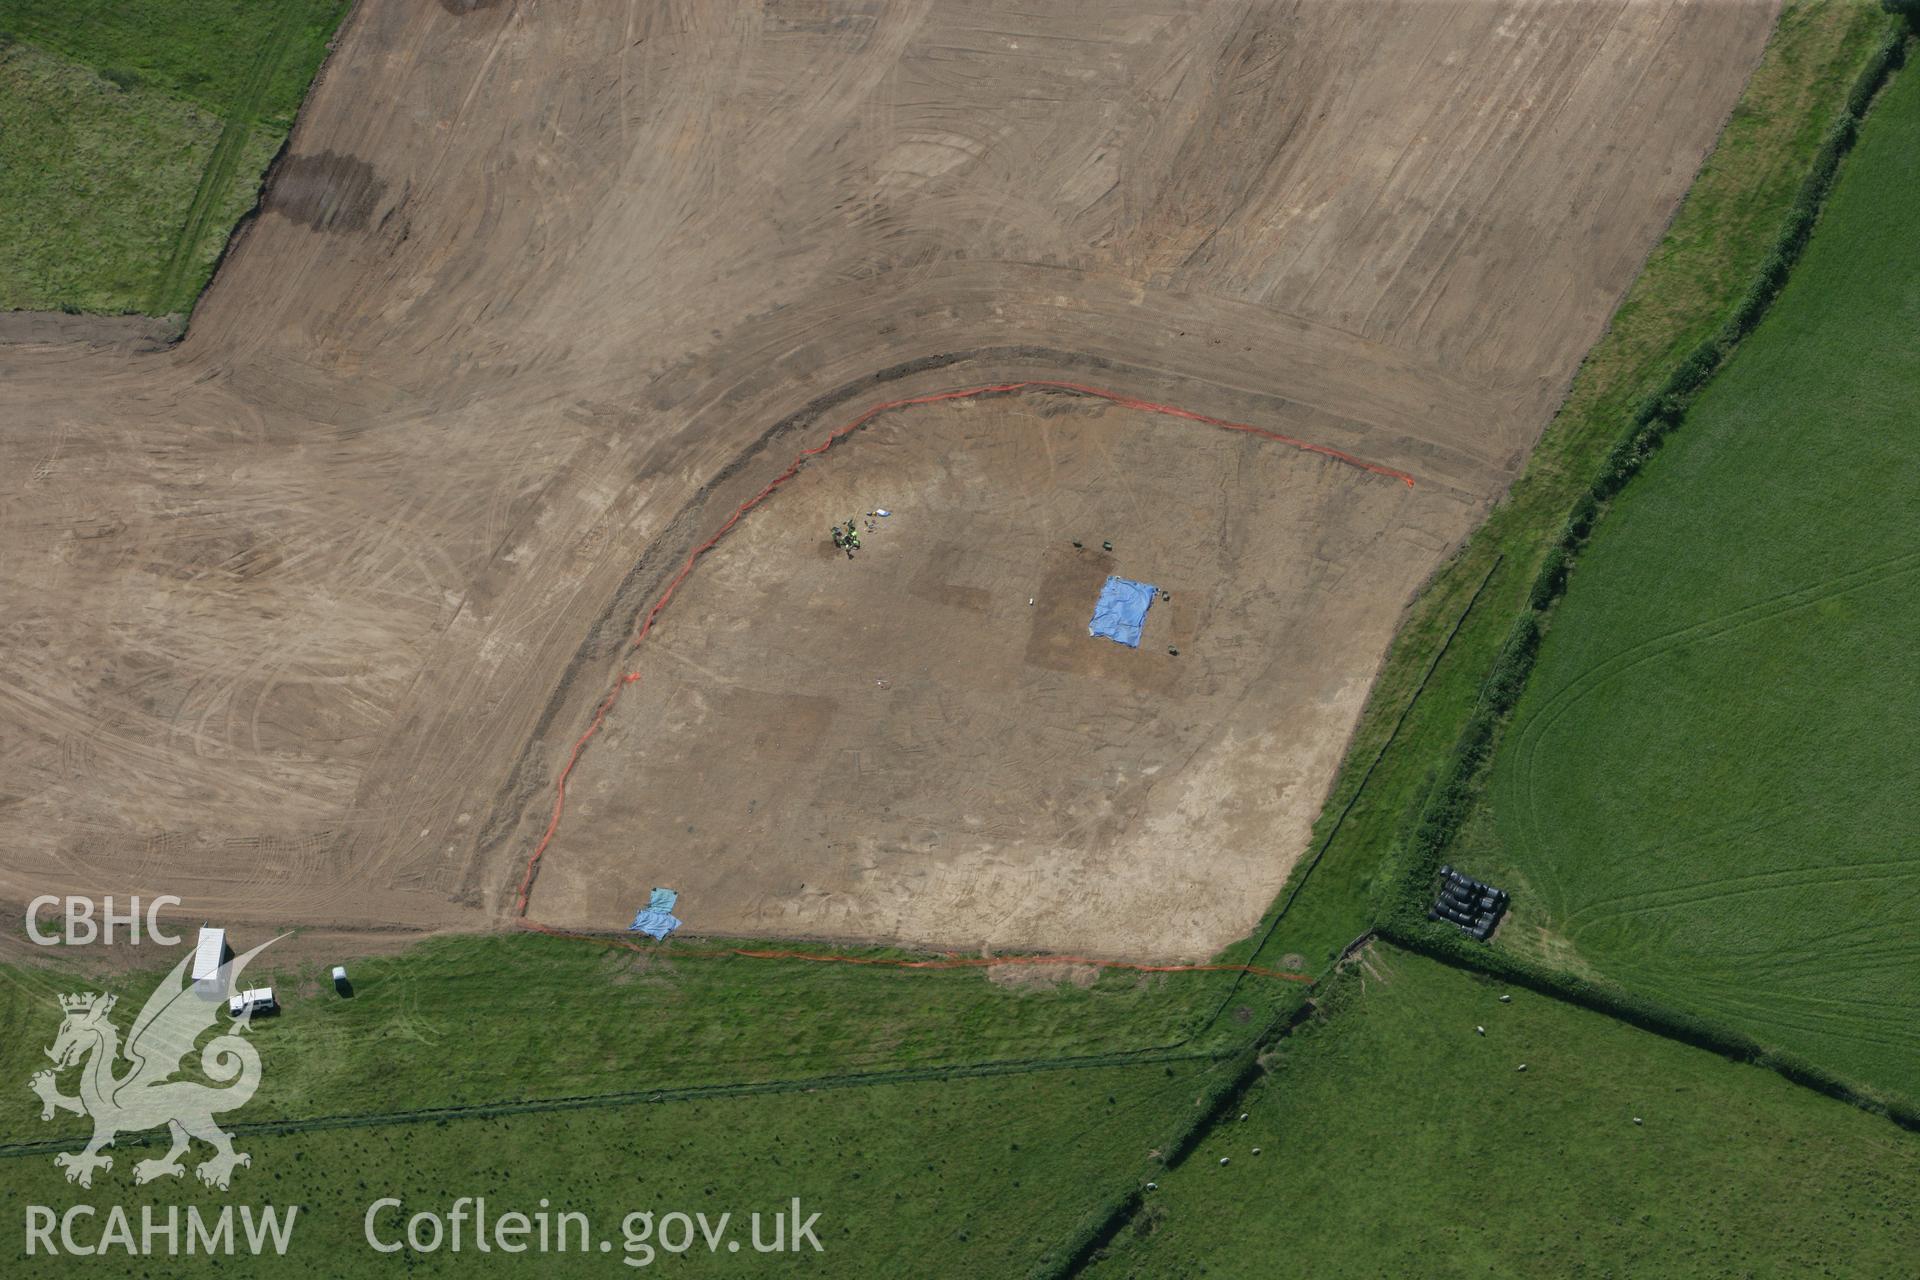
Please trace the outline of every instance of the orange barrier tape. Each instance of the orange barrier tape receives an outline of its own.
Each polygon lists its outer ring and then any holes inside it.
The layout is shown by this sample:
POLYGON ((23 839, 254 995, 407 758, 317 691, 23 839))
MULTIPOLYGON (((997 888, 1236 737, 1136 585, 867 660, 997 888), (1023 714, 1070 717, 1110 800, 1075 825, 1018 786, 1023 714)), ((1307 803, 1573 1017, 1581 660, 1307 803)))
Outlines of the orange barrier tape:
MULTIPOLYGON (((755 495, 737 507, 714 535, 691 551, 685 562, 644 617, 628 646, 636 649, 651 631, 657 619, 703 555, 714 547, 741 519, 800 471, 806 461, 827 451, 834 443, 886 412, 901 408, 990 395, 1008 395, 1036 389, 1066 391, 1104 399, 1120 406, 1248 434, 1326 456, 1371 473, 1397 479, 1412 489, 1415 483, 1409 474, 1373 463, 1328 446, 1301 440, 1247 424, 1239 423, 1082 384, 1049 380, 1025 380, 968 387, 879 402, 802 452, 755 495)), ((548 824, 528 860, 516 898, 515 916, 524 919, 539 864, 563 817, 568 780, 588 742, 595 736, 626 686, 641 679, 638 671, 623 674, 598 706, 587 728, 576 742, 555 781, 555 800, 548 824)))

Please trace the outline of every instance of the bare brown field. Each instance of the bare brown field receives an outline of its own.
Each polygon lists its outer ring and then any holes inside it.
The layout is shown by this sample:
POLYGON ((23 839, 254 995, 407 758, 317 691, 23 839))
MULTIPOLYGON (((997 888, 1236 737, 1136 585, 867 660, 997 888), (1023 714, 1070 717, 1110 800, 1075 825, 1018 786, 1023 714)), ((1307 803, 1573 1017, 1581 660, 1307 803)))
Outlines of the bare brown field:
MULTIPOLYGON (((1416 475, 1417 489, 1122 410, 1005 400, 889 417, 811 467, 724 543, 663 621, 663 657, 582 764, 583 803, 546 855, 535 916, 616 926, 637 885, 678 875, 696 924, 752 931, 1199 954, 1254 918, 1297 852, 1403 603, 1506 486, 1687 185, 1766 40, 1770 2, 1145 4, 434 5, 366 0, 347 24, 255 222, 234 249, 177 348, 46 342, 0 347, 0 901, 63 892, 180 893, 190 914, 344 927, 484 927, 507 920, 559 766, 618 673, 635 619, 692 548, 805 446, 873 401, 984 381, 1068 377, 1334 446, 1416 475), (924 708, 857 705, 840 639, 854 614, 888 620, 887 653, 918 646, 930 589, 983 591, 978 656, 955 650, 915 697, 953 680, 958 736, 870 794, 912 793, 891 827, 783 859, 740 812, 756 778, 790 769, 761 693, 837 700, 819 744, 887 743, 929 721, 924 708), (1049 656, 1029 594, 1084 631, 1083 567, 1060 556, 1058 518, 1072 502, 1123 548, 1152 541, 1210 614, 1175 675, 1163 654, 1049 656), (829 505, 875 483, 938 494, 949 526, 910 518, 851 575, 800 550, 829 505), (1192 752, 1173 784, 1113 786, 1065 749, 1101 689, 1124 694, 1129 716, 1090 735, 1125 773, 1192 752), (709 750, 744 775, 710 781, 712 844, 667 840, 657 828, 709 750), (806 582, 848 606, 787 631, 706 582, 790 604, 806 582), (641 742, 675 695, 710 699, 716 731, 641 742), (988 940, 954 924, 986 894, 1028 904, 988 940), (1058 437, 1079 452, 1044 501, 1035 442, 1058 437), (1143 920, 1136 904, 1177 856, 1179 909, 1143 920), (926 830, 944 830, 941 858, 892 858, 926 830), (1018 794, 978 803, 1018 763, 1018 794), (1145 475, 1155 501, 1134 506, 1123 483, 1145 475), (1304 658, 1268 674, 1263 645, 1304 658)), ((786 812, 810 813, 820 788, 794 773, 786 812)), ((869 794, 834 823, 880 820, 869 794)))
POLYGON ((574 926, 607 926, 610 902, 643 904, 654 883, 679 888, 685 915, 706 931, 1019 945, 1098 953, 1122 939, 1136 953, 1199 959, 1249 930, 1306 837, 1399 608, 1457 522, 1457 503, 1289 446, 1084 399, 1035 393, 900 410, 862 430, 748 516, 700 564, 635 655, 639 673, 570 778, 568 811, 532 898, 536 918, 574 926), (1161 586, 1137 650, 1087 634, 1094 603, 1109 573, 1161 586), (872 528, 854 559, 837 553, 826 531, 848 517, 872 528))

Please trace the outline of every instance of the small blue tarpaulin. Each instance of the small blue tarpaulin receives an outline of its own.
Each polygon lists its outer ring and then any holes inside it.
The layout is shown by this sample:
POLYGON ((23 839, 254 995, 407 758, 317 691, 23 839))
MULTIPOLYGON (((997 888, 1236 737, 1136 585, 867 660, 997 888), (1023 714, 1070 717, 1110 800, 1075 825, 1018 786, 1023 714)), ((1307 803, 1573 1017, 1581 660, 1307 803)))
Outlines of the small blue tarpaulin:
POLYGON ((1095 608, 1089 630, 1090 637, 1106 637, 1129 647, 1139 647, 1144 620, 1157 591, 1156 586, 1109 575, 1102 589, 1095 608))
POLYGON ((658 940, 663 939, 683 923, 670 913, 677 904, 677 893, 671 889, 655 888, 651 892, 649 906, 637 913, 629 929, 646 933, 658 940))

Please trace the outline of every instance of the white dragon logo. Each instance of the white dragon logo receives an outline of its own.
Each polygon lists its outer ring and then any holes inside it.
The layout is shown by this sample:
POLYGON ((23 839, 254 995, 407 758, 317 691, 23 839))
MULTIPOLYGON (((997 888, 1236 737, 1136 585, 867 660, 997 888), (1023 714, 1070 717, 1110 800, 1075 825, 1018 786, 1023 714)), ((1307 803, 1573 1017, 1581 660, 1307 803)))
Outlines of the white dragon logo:
POLYGON ((136 1184, 186 1173, 179 1160, 195 1137, 216 1150, 194 1170, 202 1182, 225 1191, 236 1167, 250 1164, 250 1156, 234 1151, 230 1136, 213 1121, 214 1114, 240 1108, 253 1096, 262 1075, 258 1052, 244 1037, 252 1011, 243 1012, 199 1054, 204 1075, 226 1087, 175 1079, 201 1035, 216 1023, 233 979, 270 941, 221 966, 219 981, 204 991, 183 980, 192 956, 182 960, 149 998, 130 1030, 123 1053, 133 1068, 122 1076, 113 1073, 122 1052, 118 1032, 109 1019, 117 998, 90 992, 59 997, 64 1019, 53 1045, 46 1052, 56 1066, 33 1075, 28 1087, 42 1100, 41 1120, 51 1120, 58 1110, 92 1117, 96 1129, 83 1151, 55 1155, 54 1163, 65 1170, 67 1180, 89 1188, 96 1169, 112 1169, 112 1157, 101 1153, 117 1136, 165 1125, 171 1132, 172 1148, 162 1157, 140 1161, 133 1167, 136 1184), (77 1097, 59 1093, 58 1075, 83 1062, 77 1097))

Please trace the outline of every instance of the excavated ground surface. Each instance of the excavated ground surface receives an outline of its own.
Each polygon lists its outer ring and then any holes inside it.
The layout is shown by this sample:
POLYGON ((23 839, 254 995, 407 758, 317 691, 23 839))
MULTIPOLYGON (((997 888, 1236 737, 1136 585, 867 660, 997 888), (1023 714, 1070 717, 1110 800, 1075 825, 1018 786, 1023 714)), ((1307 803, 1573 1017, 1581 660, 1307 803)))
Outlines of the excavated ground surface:
POLYGON ((1395 481, 1277 443, 1085 399, 1032 395, 901 410, 862 430, 759 507, 700 564, 635 656, 639 673, 573 776, 564 828, 533 900, 540 920, 605 928, 611 903, 644 904, 654 883, 679 888, 685 917, 705 930, 1017 945, 1041 939, 1060 951, 1202 956, 1248 931, 1302 846, 1399 610, 1448 528, 1456 506, 1395 481), (1138 650, 1087 634, 1094 603, 1109 573, 1159 585, 1138 650), (826 531, 851 516, 864 541, 852 561, 835 551, 826 531))
MULTIPOLYGON (((0 348, 0 901, 44 893, 176 893, 189 916, 405 929, 487 925, 510 916, 522 866, 548 818, 551 780, 615 675, 635 616, 695 543, 790 458, 868 402, 976 382, 1061 376, 1335 445, 1418 476, 1413 497, 1305 456, 1254 452, 1275 494, 1238 487, 1193 429, 1104 412, 1074 428, 1120 438, 1156 483, 1188 475, 1222 523, 1211 535, 1169 488, 1162 516, 1129 516, 1120 480, 1090 465, 1068 477, 1089 512, 1200 543, 1214 559, 1171 568, 1229 596, 1246 575, 1277 575, 1276 599, 1219 616, 1241 646, 1282 635, 1329 666, 1295 689, 1336 690, 1335 705, 1293 719, 1189 684, 1221 660, 1199 632, 1179 675, 1107 677, 1035 660, 1024 619, 991 612, 1052 578, 1080 571, 1022 525, 1032 555, 995 566, 993 494, 952 509, 963 549, 940 580, 992 594, 983 643, 1004 666, 967 672, 964 751, 979 752, 1005 695, 1025 679, 1062 682, 1058 718, 1043 705, 1006 756, 1058 772, 1021 780, 1024 796, 1072 798, 1065 812, 993 808, 989 835, 942 844, 945 871, 881 871, 865 845, 820 871, 770 854, 764 841, 714 846, 726 866, 689 902, 709 922, 793 932, 975 938, 963 924, 995 887, 1036 900, 1004 944, 1056 945, 1090 931, 1067 898, 1106 877, 1102 857, 1153 844, 1205 853, 1211 865, 1182 865, 1174 921, 1122 921, 1128 893, 1087 903, 1108 925, 1103 949, 1193 953, 1252 918, 1297 850, 1397 609, 1515 472, 1687 184, 1757 57, 1772 19, 1771 3, 427 4, 365 0, 312 96, 263 213, 233 250, 179 347, 143 354, 127 344, 34 343, 0 348), (1224 819, 1182 806, 1171 788, 1116 792, 1112 817, 1083 826, 1085 762, 1036 745, 1065 740, 1106 687, 1164 751, 1199 743, 1193 795, 1235 793, 1224 819), (1251 735, 1281 760, 1243 792, 1218 743, 1251 735)), ((638 807, 565 825, 549 852, 533 915, 614 924, 653 857, 682 858, 650 822, 649 760, 590 750, 584 768, 638 807)), ((891 536, 901 545, 829 580, 881 618, 921 611, 938 544, 931 523, 891 536)), ((964 425, 975 462, 898 452, 902 483, 935 463, 1006 477, 1028 473, 991 460, 1032 438, 1031 406, 929 413, 927 433, 964 425)), ((775 499, 730 564, 775 555, 774 541, 816 535, 802 500, 775 499)), ((733 761, 751 761, 755 721, 740 665, 714 677, 733 761)), ((917 828, 970 812, 965 793, 849 834, 910 849, 917 828)), ((837 712, 821 740, 919 723, 837 712)), ((1082 583, 1061 577, 1047 608, 1077 625, 1082 583)), ((968 776, 966 759, 915 765, 923 777, 968 776)), ((804 477, 825 491, 855 447, 804 477)), ((827 699, 847 660, 806 676, 827 699)), ((682 653, 700 614, 670 615, 682 653)), ((1257 685, 1241 657, 1220 678, 1257 685)), ((717 782, 714 804, 734 804, 739 785, 717 782)))

